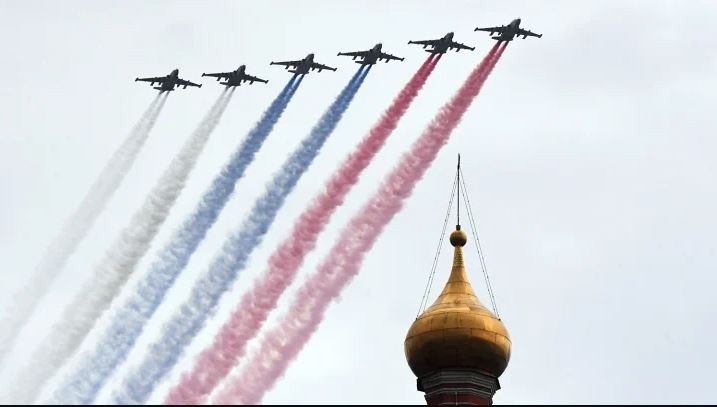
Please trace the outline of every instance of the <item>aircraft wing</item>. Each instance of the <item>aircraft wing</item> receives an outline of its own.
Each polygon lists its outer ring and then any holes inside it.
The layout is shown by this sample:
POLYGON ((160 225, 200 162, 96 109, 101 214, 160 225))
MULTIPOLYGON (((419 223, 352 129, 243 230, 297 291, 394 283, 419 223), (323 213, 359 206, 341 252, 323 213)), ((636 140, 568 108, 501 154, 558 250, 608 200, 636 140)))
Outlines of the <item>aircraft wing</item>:
POLYGON ((409 44, 417 44, 427 46, 436 46, 439 42, 439 40, 421 40, 417 41, 409 41, 409 44))
POLYGON ((345 56, 360 57, 364 57, 368 55, 369 53, 369 51, 358 51, 354 52, 340 52, 339 51, 338 56, 345 56))
POLYGON ((386 53, 381 52, 379 55, 380 60, 381 59, 390 60, 398 60, 402 61, 405 59, 400 57, 399 57, 386 53))
POLYGON ((298 61, 293 61, 271 62, 271 65, 276 65, 289 66, 289 67, 293 66, 297 66, 301 64, 303 62, 300 60, 296 60, 298 61))
POLYGON ((494 26, 496 27, 477 28, 476 27, 474 31, 481 31, 490 32, 492 36, 493 33, 498 33, 502 34, 505 30, 505 26, 494 26))
POLYGON ((353 52, 339 52, 338 56, 339 55, 343 55, 349 57, 364 57, 368 55, 369 53, 369 51, 357 51, 353 52))
POLYGON ((462 49, 470 50, 474 50, 476 48, 468 46, 464 44, 456 42, 451 42, 449 46, 451 48, 453 48, 457 50, 462 49))
POLYGON ((178 79, 177 82, 178 85, 186 88, 188 86, 199 87, 203 86, 201 84, 197 84, 186 80, 180 79, 178 79))
POLYGON ((336 71, 336 68, 330 67, 329 66, 314 62, 313 62, 311 66, 312 69, 317 69, 322 70, 324 69, 329 70, 336 71))
POLYGON ((233 72, 223 72, 219 73, 203 73, 202 76, 205 77, 215 77, 219 79, 226 79, 230 77, 232 73, 233 72))
POLYGON ((526 38, 528 36, 534 37, 538 37, 538 38, 542 37, 542 34, 538 34, 534 33, 529 30, 521 29, 519 28, 517 31, 516 35, 519 36, 523 36, 523 38, 526 38))
POLYGON ((163 83, 168 78, 164 77, 149 77, 145 78, 136 78, 135 81, 142 81, 156 83, 163 83))
POLYGON ((244 75, 242 78, 244 80, 252 81, 252 82, 256 81, 257 82, 268 83, 268 80, 265 80, 251 75, 245 74, 244 75))

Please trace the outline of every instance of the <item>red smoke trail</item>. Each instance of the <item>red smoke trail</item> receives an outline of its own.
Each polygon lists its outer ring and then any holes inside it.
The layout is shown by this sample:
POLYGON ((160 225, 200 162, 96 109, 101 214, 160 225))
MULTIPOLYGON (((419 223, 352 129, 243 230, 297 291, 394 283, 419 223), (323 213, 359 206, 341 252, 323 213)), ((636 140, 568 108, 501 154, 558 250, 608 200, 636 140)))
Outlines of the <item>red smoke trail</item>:
POLYGON ((323 192, 316 197, 295 223, 292 232, 281 244, 270 257, 268 267, 263 275, 243 297, 229 319, 223 326, 212 344, 199 355, 191 371, 182 375, 180 382, 171 389, 165 401, 166 404, 200 404, 230 371, 244 354, 247 344, 257 333, 269 314, 275 307, 281 295, 293 280, 305 257, 314 247, 318 236, 366 167, 381 148, 427 80, 440 58, 429 57, 409 81, 380 119, 358 146, 347 158, 326 184, 323 192))
POLYGON ((473 72, 450 102, 443 107, 421 137, 388 176, 378 191, 344 229, 339 240, 316 272, 301 287, 288 313, 279 322, 278 326, 263 336, 259 349, 242 369, 238 375, 232 378, 214 400, 220 404, 257 404, 303 347, 323 319, 323 314, 330 303, 359 271, 364 255, 369 251, 388 222, 398 213, 406 199, 445 143, 489 75, 506 47, 496 44, 473 72))

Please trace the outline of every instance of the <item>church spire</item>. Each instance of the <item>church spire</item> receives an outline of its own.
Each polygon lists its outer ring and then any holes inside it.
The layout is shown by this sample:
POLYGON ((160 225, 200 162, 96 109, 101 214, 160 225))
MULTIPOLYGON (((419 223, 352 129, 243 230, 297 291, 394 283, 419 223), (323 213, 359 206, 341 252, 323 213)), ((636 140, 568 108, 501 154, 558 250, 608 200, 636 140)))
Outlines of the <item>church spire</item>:
MULTIPOLYGON (((411 369, 417 377, 418 390, 425 392, 425 399, 429 405, 448 404, 492 404, 492 397, 500 387, 498 379, 507 367, 511 351, 511 343, 507 330, 501 321, 479 301, 469 281, 463 255, 463 248, 468 242, 466 233, 460 229, 459 219, 449 239, 454 249, 454 255, 450 275, 441 293, 433 304, 414 321, 407 334, 404 345, 406 358, 411 369)), ((456 176, 460 177, 460 160, 456 176)))

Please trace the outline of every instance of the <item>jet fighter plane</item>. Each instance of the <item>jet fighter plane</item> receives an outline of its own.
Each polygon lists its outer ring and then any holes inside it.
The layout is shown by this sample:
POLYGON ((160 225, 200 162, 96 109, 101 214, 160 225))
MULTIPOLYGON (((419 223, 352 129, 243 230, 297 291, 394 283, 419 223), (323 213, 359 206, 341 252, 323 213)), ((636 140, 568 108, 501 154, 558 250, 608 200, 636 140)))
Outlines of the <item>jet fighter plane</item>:
POLYGON ((276 62, 272 61, 269 65, 278 65, 285 66, 285 69, 289 70, 289 72, 296 74, 306 74, 314 70, 318 70, 320 72, 325 69, 333 71, 336 71, 336 68, 329 67, 329 66, 314 62, 314 55, 315 54, 311 53, 301 60, 291 61, 276 62))
POLYGON ((498 32, 499 35, 492 38, 498 41, 512 41, 516 36, 518 37, 522 36, 524 40, 529 36, 541 38, 543 34, 537 34, 525 29, 519 28, 522 19, 518 18, 513 20, 510 24, 497 27, 477 28, 473 31, 482 31, 489 32, 491 36, 498 32))
POLYGON ((245 73, 246 65, 241 65, 236 70, 231 72, 211 73, 203 73, 201 77, 216 77, 217 82, 223 79, 227 81, 223 82, 219 83, 228 87, 236 86, 240 86, 243 82, 250 82, 251 85, 255 82, 268 83, 268 81, 245 73))
POLYGON ((431 40, 409 41, 408 44, 416 44, 423 45, 423 48, 428 52, 434 54, 442 54, 454 48, 457 53, 460 49, 474 50, 475 48, 453 41, 454 32, 449 32, 443 37, 439 39, 431 40), (433 48, 430 49, 425 49, 429 46, 433 48))
POLYGON ((359 64, 366 65, 370 65, 374 64, 378 61, 384 60, 387 64, 391 60, 396 60, 403 61, 404 58, 399 57, 389 54, 382 52, 382 45, 383 44, 379 43, 369 50, 364 51, 348 52, 339 52, 337 56, 351 56, 354 61, 359 64), (358 61, 355 61, 357 58, 362 58, 358 61))
POLYGON ((176 87, 181 86, 185 89, 189 86, 197 87, 201 87, 203 85, 198 84, 188 81, 182 79, 178 77, 179 69, 174 69, 169 75, 161 77, 135 78, 135 81, 140 81, 151 82, 151 86, 155 89, 162 91, 173 91, 176 87), (157 87, 154 87, 155 82, 161 86, 157 87))

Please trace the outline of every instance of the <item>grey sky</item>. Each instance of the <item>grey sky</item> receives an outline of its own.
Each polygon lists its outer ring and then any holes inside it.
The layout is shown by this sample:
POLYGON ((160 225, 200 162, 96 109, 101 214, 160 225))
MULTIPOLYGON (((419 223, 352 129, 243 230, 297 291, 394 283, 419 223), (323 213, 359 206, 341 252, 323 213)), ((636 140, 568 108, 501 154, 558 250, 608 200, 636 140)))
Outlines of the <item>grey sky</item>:
MULTIPOLYGON (((213 229, 130 358, 137 363, 147 344, 231 231, 240 222, 272 173, 304 136, 358 66, 335 53, 367 48, 380 41, 388 52, 407 58, 403 63, 382 64, 373 69, 339 127, 293 193, 217 315, 192 346, 179 368, 185 368, 210 339, 252 278, 262 272, 268 255, 327 177, 364 134, 426 56, 418 47, 406 45, 407 40, 435 38, 454 30, 458 41, 478 46, 475 52, 446 55, 399 127, 330 224, 301 271, 311 273, 347 221, 492 44, 486 33, 473 33, 475 26, 502 24, 521 16, 525 27, 544 34, 543 38, 512 42, 481 94, 412 196, 369 254, 360 274, 331 309, 319 331, 264 402, 269 403, 422 403, 403 355, 403 338, 415 315, 432 260, 447 201, 457 152, 464 156, 464 170, 498 304, 513 341, 513 355, 496 398, 496 403, 575 402, 716 402, 711 380, 717 372, 715 276, 717 208, 715 149, 717 90, 717 3, 709 1, 521 2, 467 1, 435 2, 415 1, 185 2, 5 2, 0 3, 1 94, 0 179, 0 255, 7 265, 0 275, 0 307, 5 305, 154 95, 147 85, 132 82, 135 76, 159 76, 179 67, 181 77, 198 82, 202 72, 228 71, 246 63, 248 72, 271 81, 239 89, 154 245, 128 287, 142 274, 160 244, 193 207, 205 187, 290 76, 269 61, 299 58, 315 51, 317 60, 340 70, 309 75, 213 229)), ((5 384, 67 303, 221 90, 210 80, 203 88, 174 91, 134 168, 33 319, 0 379, 5 384)), ((469 274, 484 303, 488 304, 472 239, 466 251, 469 274)), ((431 302, 448 276, 450 250, 443 250, 431 302)), ((159 403, 182 369, 176 369, 151 400, 159 403)))

